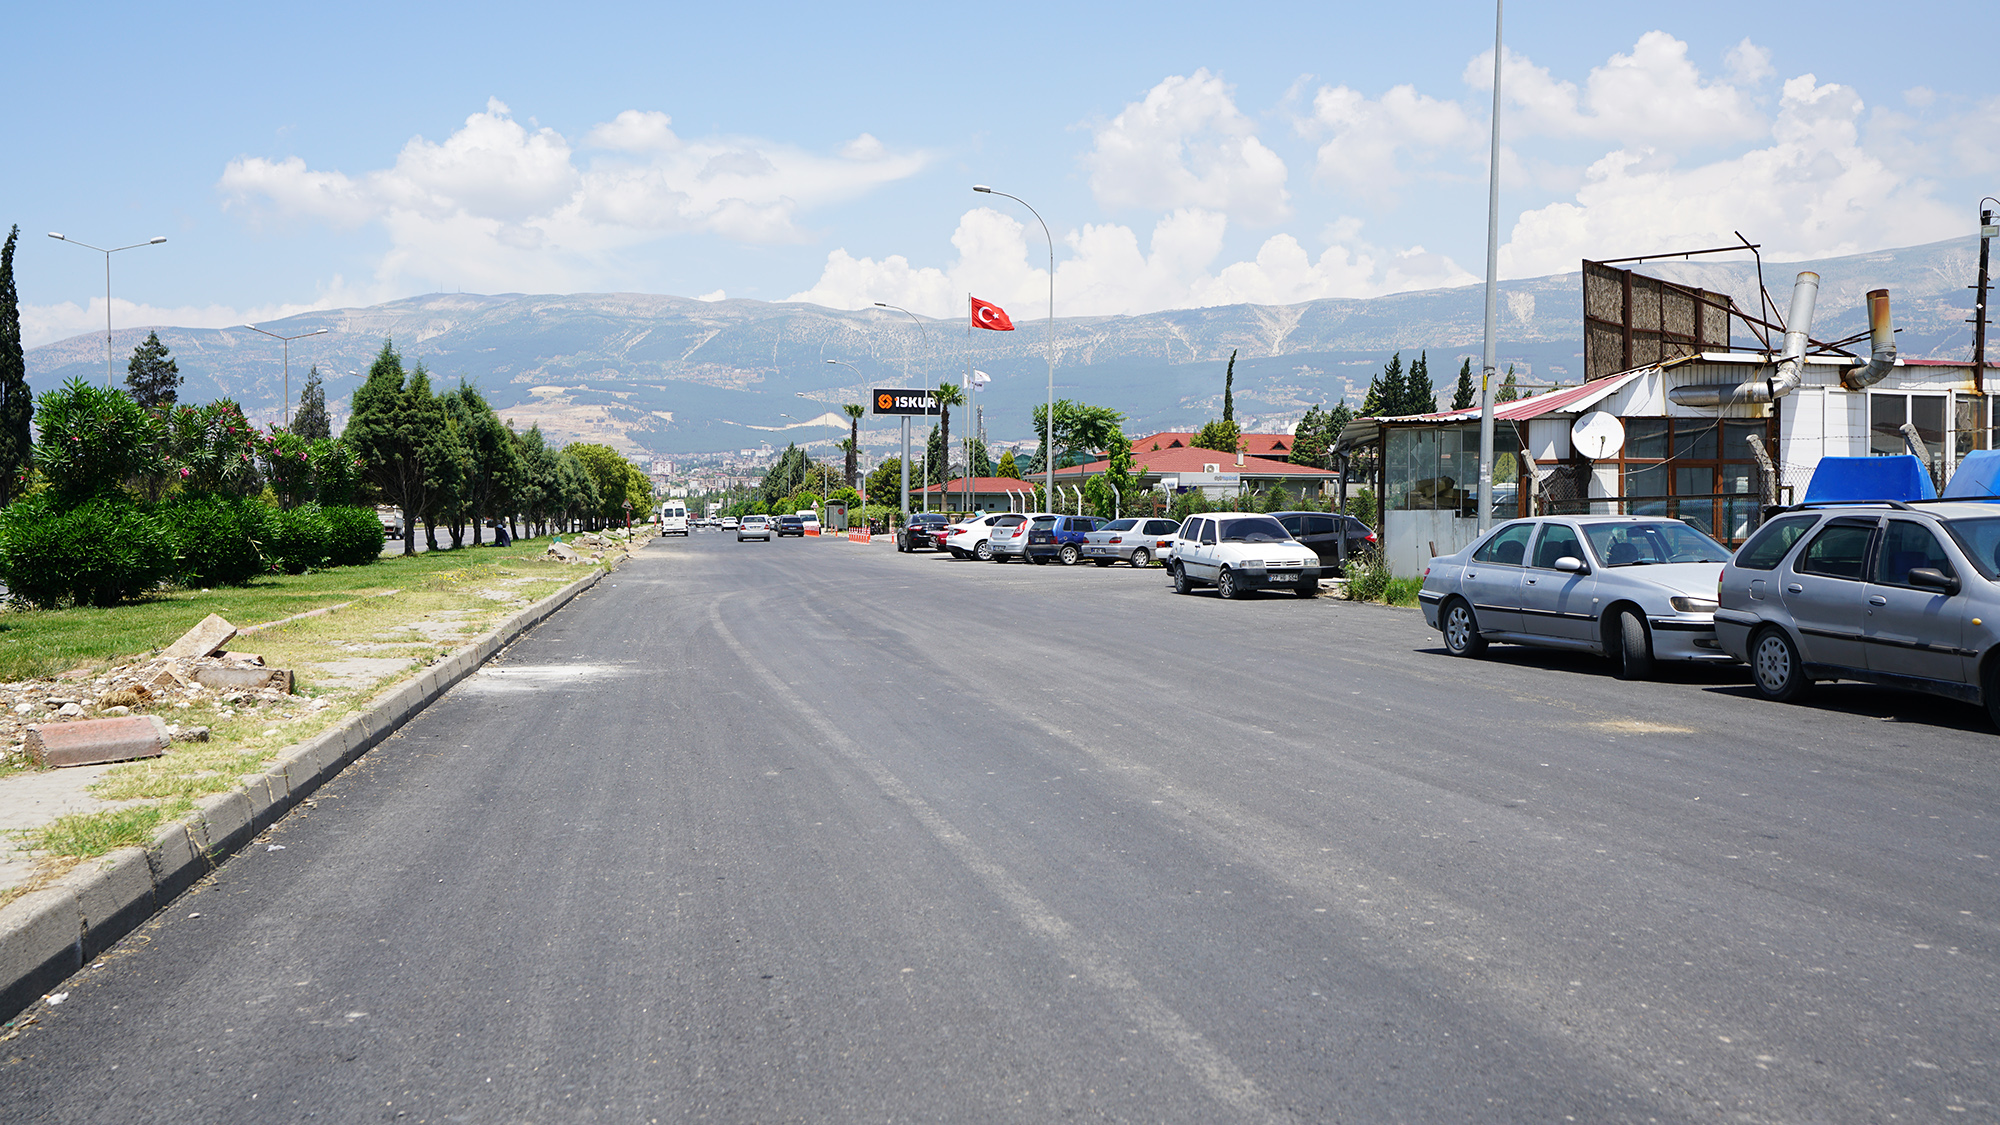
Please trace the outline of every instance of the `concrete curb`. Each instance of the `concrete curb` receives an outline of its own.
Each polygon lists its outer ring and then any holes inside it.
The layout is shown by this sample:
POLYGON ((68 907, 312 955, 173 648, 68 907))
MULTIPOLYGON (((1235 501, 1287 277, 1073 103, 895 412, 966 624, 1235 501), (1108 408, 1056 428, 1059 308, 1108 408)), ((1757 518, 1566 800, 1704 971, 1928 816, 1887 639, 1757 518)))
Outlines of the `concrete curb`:
POLYGON ((448 659, 387 691, 372 707, 285 751, 244 789, 203 798, 190 818, 162 827, 150 847, 126 847, 80 865, 48 887, 23 895, 0 909, 0 1020, 11 1019, 184 891, 503 648, 610 572, 600 568, 523 610, 448 659))

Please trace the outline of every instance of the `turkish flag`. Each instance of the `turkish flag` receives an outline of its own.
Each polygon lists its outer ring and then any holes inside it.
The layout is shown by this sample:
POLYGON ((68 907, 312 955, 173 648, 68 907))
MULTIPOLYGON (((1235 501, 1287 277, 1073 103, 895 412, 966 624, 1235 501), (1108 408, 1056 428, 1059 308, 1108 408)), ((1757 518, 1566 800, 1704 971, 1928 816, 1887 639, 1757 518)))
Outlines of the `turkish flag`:
POLYGON ((1015 327, 1006 312, 998 305, 975 298, 969 298, 971 307, 971 317, 973 325, 980 328, 999 331, 1012 331, 1015 327))

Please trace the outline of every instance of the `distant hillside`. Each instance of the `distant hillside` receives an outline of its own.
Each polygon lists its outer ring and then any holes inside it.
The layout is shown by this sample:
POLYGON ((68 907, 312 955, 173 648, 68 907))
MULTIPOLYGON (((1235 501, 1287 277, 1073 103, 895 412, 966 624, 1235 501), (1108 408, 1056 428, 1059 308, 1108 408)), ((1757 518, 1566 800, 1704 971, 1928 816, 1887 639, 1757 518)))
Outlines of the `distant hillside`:
MULTIPOLYGON (((713 302, 639 294, 431 295, 374 306, 301 315, 266 327, 290 335, 326 326, 330 333, 293 344, 293 400, 314 362, 323 369, 336 425, 384 337, 393 339, 407 366, 420 360, 440 380, 470 379, 521 428, 538 421, 556 440, 598 440, 656 454, 720 451, 788 440, 830 442, 846 435, 821 419, 839 402, 861 401, 848 369, 824 361, 850 361, 876 386, 920 385, 977 366, 995 378, 976 398, 994 441, 1031 438, 1033 407, 1047 396, 1046 323, 1031 306, 1012 308, 1018 331, 968 335, 963 321, 926 321, 924 340, 901 314, 742 300, 713 302)), ((1346 397, 1357 406, 1370 378, 1393 352, 1429 352, 1433 381, 1447 398, 1461 360, 1481 349, 1483 293, 1477 285, 1364 299, 1331 299, 1290 306, 1239 305, 1121 317, 1056 319, 1056 394, 1124 410, 1130 432, 1193 428, 1219 414, 1224 361, 1237 349, 1236 411, 1247 429, 1289 428, 1310 404, 1346 397)), ((1782 308, 1798 269, 1816 269, 1824 279, 1814 336, 1834 339, 1866 328, 1862 294, 1877 286, 1891 289, 1903 355, 1962 357, 1970 352, 1969 316, 1977 243, 1968 239, 1814 262, 1765 265, 1765 280, 1782 308)), ((1530 383, 1575 382, 1581 373, 1580 275, 1566 274, 1502 283, 1500 356, 1530 383)), ((281 345, 252 331, 158 328, 186 376, 185 402, 233 396, 259 421, 275 420, 280 412, 281 345)), ((71 377, 102 379, 103 337, 85 335, 28 351, 29 381, 40 391, 71 377)), ((1640 270, 1732 293, 1745 308, 1757 308, 1753 264, 1693 259, 1645 264, 1640 270)), ((121 380, 125 358, 149 329, 136 326, 114 334, 121 380)), ((890 427, 876 422, 868 434, 871 447, 886 448, 890 427)))

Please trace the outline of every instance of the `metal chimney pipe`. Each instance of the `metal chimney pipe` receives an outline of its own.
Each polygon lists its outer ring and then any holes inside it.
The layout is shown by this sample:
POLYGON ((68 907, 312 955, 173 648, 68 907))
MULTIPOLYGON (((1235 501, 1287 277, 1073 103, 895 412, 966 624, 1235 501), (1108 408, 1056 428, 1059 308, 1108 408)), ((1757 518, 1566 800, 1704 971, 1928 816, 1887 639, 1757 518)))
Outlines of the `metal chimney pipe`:
MULTIPOLYGON (((1776 373, 1768 380, 1749 380, 1737 385, 1695 385, 1672 388, 1668 393, 1669 400, 1679 405, 1698 407, 1717 407, 1740 404, 1768 403, 1789 394, 1799 386, 1803 377, 1803 364, 1820 281, 1819 274, 1803 270, 1797 277, 1776 373)), ((1877 291, 1883 294, 1884 317, 1886 318, 1886 291, 1877 291)))
POLYGON ((1887 289, 1877 289, 1867 294, 1871 335, 1871 359, 1867 365, 1847 370, 1842 375, 1843 384, 1850 390, 1860 390, 1873 385, 1885 377, 1894 366, 1897 355, 1891 318, 1889 295, 1887 289))

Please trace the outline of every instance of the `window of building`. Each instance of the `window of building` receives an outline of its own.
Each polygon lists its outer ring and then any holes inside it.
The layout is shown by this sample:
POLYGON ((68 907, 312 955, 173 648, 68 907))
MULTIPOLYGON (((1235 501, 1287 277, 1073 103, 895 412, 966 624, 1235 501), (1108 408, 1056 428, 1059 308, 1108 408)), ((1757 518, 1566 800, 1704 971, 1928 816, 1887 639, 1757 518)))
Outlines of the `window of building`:
POLYGON ((1906 423, 1913 423, 1919 436, 1934 456, 1944 451, 1946 395, 1940 394, 1907 394, 1895 392, 1869 392, 1870 425, 1870 454, 1893 456, 1910 452, 1901 428, 1906 423))
POLYGON ((1732 544, 1741 543, 1754 529, 1759 507, 1757 467, 1747 439, 1753 435, 1767 439, 1767 422, 1687 418, 1626 418, 1626 443, 1616 459, 1627 513, 1684 519, 1717 539, 1732 544))

